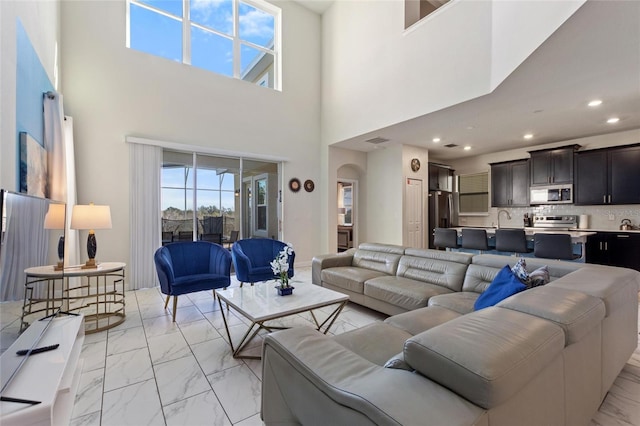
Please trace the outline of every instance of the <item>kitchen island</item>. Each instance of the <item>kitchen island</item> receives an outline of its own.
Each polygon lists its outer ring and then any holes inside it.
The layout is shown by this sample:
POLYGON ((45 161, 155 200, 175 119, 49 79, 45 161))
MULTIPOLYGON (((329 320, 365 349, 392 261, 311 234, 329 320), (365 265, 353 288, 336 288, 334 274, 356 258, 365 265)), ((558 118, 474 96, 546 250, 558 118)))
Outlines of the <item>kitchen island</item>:
MULTIPOLYGON (((527 257, 533 257, 533 247, 534 235, 539 233, 552 234, 570 234, 573 245, 573 253, 580 256, 575 262, 585 262, 585 245, 589 236, 597 234, 597 232, 580 230, 571 230, 552 228, 528 227, 512 228, 514 227, 503 227, 500 229, 524 229, 526 237, 528 241, 527 247, 532 251, 521 255, 527 257)), ((512 253, 498 252, 495 248, 495 231, 499 228, 495 227, 466 227, 464 228, 484 229, 487 233, 488 244, 490 249, 487 253, 509 255, 512 253)), ((458 243, 461 244, 462 227, 454 227, 458 234, 458 243)), ((477 252, 477 250, 469 250, 461 248, 454 250, 461 251, 477 252)))

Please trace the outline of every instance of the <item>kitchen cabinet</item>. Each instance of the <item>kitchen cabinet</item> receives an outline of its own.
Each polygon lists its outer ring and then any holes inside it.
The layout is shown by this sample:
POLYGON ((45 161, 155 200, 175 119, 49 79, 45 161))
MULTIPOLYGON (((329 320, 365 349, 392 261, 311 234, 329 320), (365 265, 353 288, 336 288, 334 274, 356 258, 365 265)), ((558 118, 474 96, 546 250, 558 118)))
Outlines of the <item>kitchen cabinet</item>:
POLYGON ((576 204, 585 205, 626 204, 640 204, 640 162, 640 145, 630 145, 630 146, 602 149, 580 152, 576 154, 575 171, 574 200, 576 204))
POLYGON ((586 262, 590 263, 630 268, 640 271, 640 233, 616 232, 600 232, 587 238, 586 247, 586 262))
POLYGON ((492 189, 491 193, 492 207, 508 207, 529 206, 529 159, 491 164, 491 185, 492 189))
POLYGON ((577 145, 572 145, 564 147, 530 152, 531 158, 530 168, 531 172, 530 182, 531 186, 555 184, 568 184, 573 183, 574 167, 574 153, 581 146, 577 145))
POLYGON ((452 192, 453 190, 453 178, 454 170, 444 166, 433 163, 429 163, 428 167, 429 175, 429 190, 438 190, 452 192))

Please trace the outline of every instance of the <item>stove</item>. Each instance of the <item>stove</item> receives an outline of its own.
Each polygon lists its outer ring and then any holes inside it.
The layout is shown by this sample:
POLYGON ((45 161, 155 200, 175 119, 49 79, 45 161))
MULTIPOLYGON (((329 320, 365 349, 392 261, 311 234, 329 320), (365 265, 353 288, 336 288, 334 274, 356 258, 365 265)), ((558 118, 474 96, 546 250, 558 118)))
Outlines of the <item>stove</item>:
POLYGON ((533 227, 538 228, 546 228, 562 230, 567 230, 571 228, 576 228, 578 223, 578 216, 574 215, 549 215, 537 214, 533 216, 533 227))

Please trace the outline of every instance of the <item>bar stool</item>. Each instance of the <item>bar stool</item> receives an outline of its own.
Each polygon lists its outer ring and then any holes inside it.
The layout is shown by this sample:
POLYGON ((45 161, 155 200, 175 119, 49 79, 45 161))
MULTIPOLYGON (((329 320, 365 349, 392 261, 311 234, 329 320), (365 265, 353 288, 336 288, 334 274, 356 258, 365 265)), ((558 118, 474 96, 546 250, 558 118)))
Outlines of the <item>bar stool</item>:
POLYGON ((482 229, 466 228, 462 228, 462 247, 469 249, 479 250, 480 252, 488 250, 488 243, 486 230, 482 229))
POLYGON ((571 241, 571 236, 567 234, 544 234, 538 233, 534 235, 534 255, 537 257, 564 260, 574 260, 580 257, 579 255, 574 255, 572 249, 573 245, 571 241))
POLYGON ((495 235, 496 251, 511 252, 518 256, 518 254, 529 252, 527 245, 526 235, 524 230, 520 229, 496 229, 495 235))
POLYGON ((459 248, 457 241, 457 232, 455 229, 447 228, 435 228, 434 233, 434 246, 437 248, 459 248))

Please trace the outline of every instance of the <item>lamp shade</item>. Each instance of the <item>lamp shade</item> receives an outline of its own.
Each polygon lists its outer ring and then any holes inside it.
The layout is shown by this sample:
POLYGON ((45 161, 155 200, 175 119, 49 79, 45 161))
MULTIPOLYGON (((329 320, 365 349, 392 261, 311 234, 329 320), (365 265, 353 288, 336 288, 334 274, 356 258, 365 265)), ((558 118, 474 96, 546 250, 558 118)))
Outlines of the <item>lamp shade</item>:
POLYGON ((44 229, 60 230, 65 228, 65 204, 55 204, 53 203, 49 205, 48 210, 45 216, 44 223, 44 229))
POLYGON ((75 205, 72 212, 71 225, 71 229, 82 230, 111 229, 112 225, 110 211, 110 207, 105 205, 97 205, 92 204, 88 205, 75 205))

